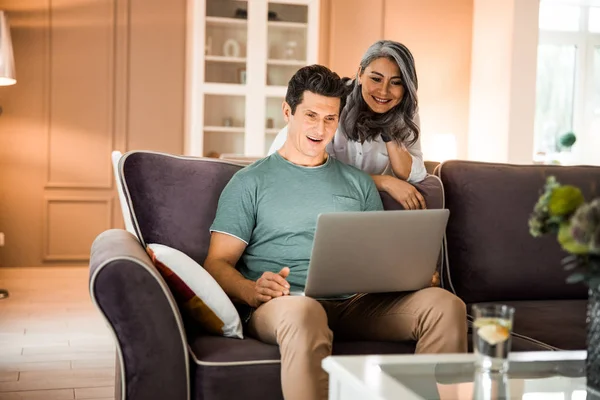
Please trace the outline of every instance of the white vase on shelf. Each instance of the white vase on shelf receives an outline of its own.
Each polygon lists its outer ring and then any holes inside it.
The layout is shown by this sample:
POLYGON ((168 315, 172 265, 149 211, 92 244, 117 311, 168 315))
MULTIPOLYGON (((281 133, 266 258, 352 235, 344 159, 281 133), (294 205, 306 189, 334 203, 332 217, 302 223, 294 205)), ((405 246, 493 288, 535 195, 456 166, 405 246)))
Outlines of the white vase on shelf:
POLYGON ((285 46, 284 55, 284 59, 289 60, 296 60, 297 58, 297 51, 298 43, 295 41, 288 41, 285 46))

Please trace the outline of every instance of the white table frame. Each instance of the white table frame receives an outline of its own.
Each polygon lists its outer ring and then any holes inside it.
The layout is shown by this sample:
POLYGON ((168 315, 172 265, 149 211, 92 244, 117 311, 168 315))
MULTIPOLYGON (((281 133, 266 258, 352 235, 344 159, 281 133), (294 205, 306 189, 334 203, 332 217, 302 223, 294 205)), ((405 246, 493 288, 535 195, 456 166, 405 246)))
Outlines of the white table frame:
MULTIPOLYGON (((409 365, 433 363, 451 363, 470 362, 475 361, 475 356, 472 352, 468 354, 417 355, 330 356, 324 359, 322 365, 329 375, 329 400, 350 400, 359 399, 388 400, 392 399, 415 400, 423 400, 419 397, 401 383, 382 371, 380 366, 387 365, 396 365, 400 364, 409 365)), ((509 360, 520 362, 586 360, 587 351, 540 351, 538 352, 515 352, 509 354, 509 360)))

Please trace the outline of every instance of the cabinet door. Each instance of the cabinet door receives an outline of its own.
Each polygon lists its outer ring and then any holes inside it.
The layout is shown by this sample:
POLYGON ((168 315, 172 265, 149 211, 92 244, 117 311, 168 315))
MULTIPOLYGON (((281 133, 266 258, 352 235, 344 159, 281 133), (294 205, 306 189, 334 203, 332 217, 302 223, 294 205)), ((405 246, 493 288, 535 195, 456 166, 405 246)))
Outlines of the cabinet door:
POLYGON ((267 54, 266 85, 271 86, 286 86, 292 75, 301 67, 315 62, 314 57, 309 57, 308 53, 309 41, 309 4, 289 4, 285 2, 270 1, 268 5, 267 23, 268 27, 267 40, 267 54))
POLYGON ((318 52, 319 0, 268 0, 268 7, 265 17, 267 22, 265 83, 266 87, 265 112, 266 116, 264 148, 267 153, 277 134, 286 124, 282 114, 282 104, 285 98, 288 82, 295 72, 304 66, 316 63, 318 52))
POLYGON ((249 49, 248 32, 248 13, 251 2, 245 1, 223 0, 206 0, 204 61, 203 128, 203 156, 216 157, 245 153, 244 147, 246 124, 246 111, 247 57, 249 49))
POLYGON ((205 83, 218 83, 239 84, 246 85, 246 59, 248 48, 248 23, 247 19, 249 2, 245 1, 223 0, 206 0, 205 67, 205 83))

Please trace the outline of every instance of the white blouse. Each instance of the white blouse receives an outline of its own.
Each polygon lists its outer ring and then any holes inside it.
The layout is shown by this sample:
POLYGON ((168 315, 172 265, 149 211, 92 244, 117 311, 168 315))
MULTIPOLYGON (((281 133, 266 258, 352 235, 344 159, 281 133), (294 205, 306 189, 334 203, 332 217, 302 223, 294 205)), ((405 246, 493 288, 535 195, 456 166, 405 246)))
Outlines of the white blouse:
MULTIPOLYGON (((387 151, 386 143, 379 138, 377 140, 367 141, 361 144, 359 141, 350 141, 338 128, 332 141, 326 148, 327 152, 333 157, 345 163, 353 166, 371 175, 394 175, 387 151)), ((416 183, 425 179, 427 172, 424 164, 420 141, 420 136, 417 141, 411 146, 406 148, 412 158, 412 166, 410 174, 407 181, 411 183, 416 183)), ((286 141, 287 135, 287 126, 285 126, 277 135, 269 150, 269 155, 280 149, 286 141)))

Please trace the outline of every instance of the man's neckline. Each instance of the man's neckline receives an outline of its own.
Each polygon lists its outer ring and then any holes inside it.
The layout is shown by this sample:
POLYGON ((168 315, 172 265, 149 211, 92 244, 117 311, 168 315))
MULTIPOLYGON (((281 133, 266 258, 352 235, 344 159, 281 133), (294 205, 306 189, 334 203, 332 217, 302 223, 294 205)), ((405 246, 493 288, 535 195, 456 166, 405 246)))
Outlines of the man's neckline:
POLYGON ((296 167, 308 170, 315 170, 323 168, 329 165, 331 157, 327 152, 326 155, 327 156, 325 160, 322 164, 314 166, 306 166, 298 164, 295 163, 287 159, 283 156, 281 155, 279 151, 277 151, 273 153, 277 155, 275 156, 280 159, 286 163, 295 167, 296 167))

